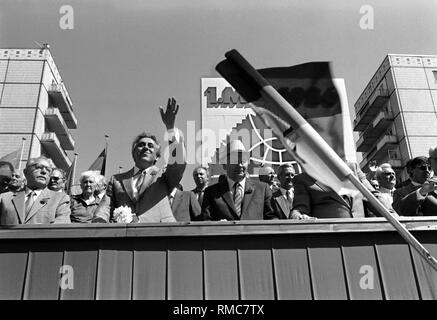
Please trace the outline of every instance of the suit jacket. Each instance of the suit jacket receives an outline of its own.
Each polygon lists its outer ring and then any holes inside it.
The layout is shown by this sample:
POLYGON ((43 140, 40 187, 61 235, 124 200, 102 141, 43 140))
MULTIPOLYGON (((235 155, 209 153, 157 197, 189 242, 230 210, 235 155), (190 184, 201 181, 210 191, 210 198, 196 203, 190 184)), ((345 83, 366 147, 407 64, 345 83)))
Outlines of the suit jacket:
POLYGON ((25 191, 13 192, 4 193, 0 195, 0 225, 27 224, 40 224, 63 223, 71 223, 70 218, 70 199, 68 195, 63 192, 55 192, 45 188, 35 200, 29 213, 26 216, 25 209, 25 191))
POLYGON ((201 208, 199 203, 194 192, 190 191, 183 191, 177 190, 173 199, 171 207, 174 216, 177 221, 193 221, 198 220, 201 213, 201 208))
POLYGON ((437 196, 434 192, 430 193, 424 198, 417 196, 417 190, 422 186, 415 186, 411 183, 401 188, 396 189, 394 193, 393 208, 397 211, 399 215, 406 216, 437 215, 437 196))
POLYGON ((202 220, 252 220, 277 219, 278 217, 272 208, 271 203, 272 194, 268 185, 264 183, 246 178, 244 194, 242 204, 241 217, 237 214, 226 176, 224 175, 219 177, 219 182, 206 188, 205 191, 202 206, 202 220))
POLYGON ((139 193, 139 197, 135 198, 133 194, 132 182, 134 174, 134 168, 126 172, 112 176, 108 184, 107 191, 105 196, 100 203, 94 215, 93 222, 109 222, 113 220, 112 217, 114 209, 120 206, 127 206, 131 208, 132 212, 136 214, 138 222, 174 222, 176 221, 172 213, 168 197, 171 192, 181 181, 186 165, 184 148, 183 143, 171 143, 173 151, 170 155, 168 164, 165 171, 154 166, 146 176, 139 193))
MULTIPOLYGON (((274 194, 273 192, 272 202, 272 206, 275 212, 276 212, 280 219, 289 219, 292 206, 290 206, 289 202, 285 199, 286 190, 282 188, 279 188, 274 194)), ((293 199, 294 195, 294 191, 292 189, 291 198, 293 199)))
POLYGON ((343 197, 328 187, 322 184, 305 173, 294 176, 294 189, 293 210, 299 210, 301 213, 318 218, 341 218, 364 217, 364 212, 362 200, 359 196, 352 197, 348 196, 343 197))

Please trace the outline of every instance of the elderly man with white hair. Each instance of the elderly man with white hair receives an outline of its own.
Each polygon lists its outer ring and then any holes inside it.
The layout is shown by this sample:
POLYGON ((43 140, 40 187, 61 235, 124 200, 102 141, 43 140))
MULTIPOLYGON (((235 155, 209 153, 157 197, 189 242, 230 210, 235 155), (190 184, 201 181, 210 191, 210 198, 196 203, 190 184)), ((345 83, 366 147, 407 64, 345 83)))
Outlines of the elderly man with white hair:
POLYGON ((259 180, 268 184, 273 193, 275 192, 279 189, 277 181, 275 179, 275 172, 273 168, 269 166, 264 166, 260 168, 259 173, 259 180))
POLYGON ((393 196, 395 189, 396 179, 396 175, 394 171, 389 163, 384 163, 377 167, 375 173, 375 177, 379 185, 379 190, 374 194, 378 199, 390 212, 395 213, 395 211, 392 207, 393 201, 393 196))

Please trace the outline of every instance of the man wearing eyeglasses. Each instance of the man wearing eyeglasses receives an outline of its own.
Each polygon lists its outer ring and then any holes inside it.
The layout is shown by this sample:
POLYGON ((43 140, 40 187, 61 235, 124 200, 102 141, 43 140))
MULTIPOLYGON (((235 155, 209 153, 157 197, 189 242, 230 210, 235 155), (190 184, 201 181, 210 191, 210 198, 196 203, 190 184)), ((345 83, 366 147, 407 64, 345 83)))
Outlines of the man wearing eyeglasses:
POLYGON ((437 196, 436 192, 437 188, 437 183, 432 178, 433 171, 429 163, 429 159, 423 156, 421 157, 417 157, 411 160, 407 169, 411 182, 405 186, 396 190, 394 194, 393 208, 397 211, 399 215, 408 216, 437 215, 437 196))
POLYGON ((70 216, 69 197, 64 193, 57 193, 46 188, 52 168, 48 159, 44 157, 30 158, 27 163, 26 167, 23 171, 27 182, 24 190, 16 192, 11 191, 0 195, 0 225, 31 224, 70 223, 70 216))
POLYGON ((65 187, 65 178, 66 174, 65 171, 59 168, 54 168, 51 173, 47 187, 49 189, 56 192, 63 192, 65 187))

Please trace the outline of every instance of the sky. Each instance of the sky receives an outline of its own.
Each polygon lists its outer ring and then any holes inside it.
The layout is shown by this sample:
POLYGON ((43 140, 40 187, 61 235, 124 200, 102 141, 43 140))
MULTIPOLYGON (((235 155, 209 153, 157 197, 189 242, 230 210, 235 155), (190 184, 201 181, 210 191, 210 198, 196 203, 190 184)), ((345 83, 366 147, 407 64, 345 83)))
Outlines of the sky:
MULTIPOLYGON (((105 134, 110 135, 107 164, 107 176, 118 172, 119 165, 126 171, 133 166, 130 150, 132 140, 140 131, 148 130, 163 138, 164 126, 160 119, 158 107, 165 105, 169 97, 175 97, 180 107, 175 125, 185 133, 188 121, 194 121, 200 130, 201 77, 220 77, 214 68, 229 49, 237 49, 256 68, 287 66, 313 61, 331 61, 333 77, 345 79, 348 101, 350 109, 388 53, 413 54, 437 54, 437 0, 398 1, 318 0, 307 1, 283 0, 124 0, 66 1, 44 0, 0 0, 0 48, 38 48, 36 43, 50 43, 50 50, 73 102, 73 109, 78 120, 78 129, 72 131, 78 155, 77 173, 86 170, 105 146, 105 134), (66 14, 59 9, 68 4, 73 10, 73 29, 61 29, 60 21, 66 14), (373 25, 368 18, 373 11, 373 25)), ((190 164, 186 169, 182 183, 186 191, 194 186, 191 174, 195 164, 190 164)))

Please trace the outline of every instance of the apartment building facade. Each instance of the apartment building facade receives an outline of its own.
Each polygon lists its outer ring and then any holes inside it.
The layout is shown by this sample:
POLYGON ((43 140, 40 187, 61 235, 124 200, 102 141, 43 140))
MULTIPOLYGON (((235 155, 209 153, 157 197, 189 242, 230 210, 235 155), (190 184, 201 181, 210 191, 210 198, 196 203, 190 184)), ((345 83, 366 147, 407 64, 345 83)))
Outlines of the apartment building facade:
POLYGON ((0 158, 5 155, 21 147, 25 137, 23 152, 22 165, 30 158, 42 155, 51 158, 56 166, 63 169, 68 169, 72 163, 67 151, 74 151, 75 142, 70 130, 77 128, 77 120, 73 110, 72 101, 50 52, 46 46, 40 49, 0 49, 0 158))
POLYGON ((359 137, 356 143, 358 152, 362 152, 363 158, 359 166, 366 172, 370 163, 375 160, 378 164, 389 162, 397 172, 400 179, 406 179, 406 173, 403 169, 407 161, 414 157, 428 155, 429 148, 437 146, 437 55, 418 55, 388 54, 384 59, 354 105, 356 116, 353 126, 355 131, 359 131, 359 137))

